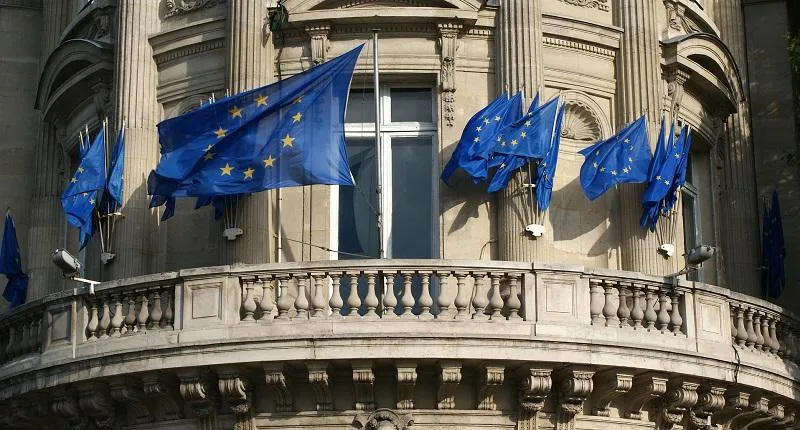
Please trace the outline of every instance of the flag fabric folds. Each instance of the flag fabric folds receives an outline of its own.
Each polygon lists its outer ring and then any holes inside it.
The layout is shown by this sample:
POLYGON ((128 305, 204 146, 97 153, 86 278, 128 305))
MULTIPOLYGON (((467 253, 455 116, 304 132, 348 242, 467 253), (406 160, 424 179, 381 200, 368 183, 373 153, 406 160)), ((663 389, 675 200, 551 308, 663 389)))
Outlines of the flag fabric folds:
POLYGON ((779 201, 777 190, 773 190, 770 206, 765 205, 762 221, 762 293, 764 297, 775 299, 779 298, 786 282, 784 261, 785 257, 785 247, 779 201))
MULTIPOLYGON (((494 139, 494 143, 489 156, 488 164, 488 168, 497 168, 489 184, 487 191, 493 193, 505 188, 509 183, 514 171, 529 163, 529 157, 510 154, 504 154, 497 152, 497 149, 503 146, 504 142, 502 134, 498 134, 494 139)), ((518 122, 522 117, 519 106, 516 109, 507 111, 507 119, 503 121, 508 123, 507 127, 518 122)), ((539 94, 537 93, 524 116, 529 117, 539 108, 539 94)), ((506 131, 504 127, 500 132, 506 131)))
POLYGON ((504 129, 499 137, 500 144, 495 146, 494 152, 501 154, 514 155, 541 159, 546 155, 550 147, 559 106, 560 98, 555 97, 542 106, 530 111, 519 120, 504 129))
POLYGON ((595 200, 614 185, 622 183, 639 183, 647 181, 651 160, 646 118, 643 116, 627 126, 610 138, 579 151, 586 158, 580 170, 580 182, 586 196, 591 200, 595 200))
POLYGON ((105 146, 105 130, 101 129, 71 178, 61 197, 61 203, 68 222, 79 229, 80 249, 84 248, 94 233, 93 215, 100 197, 106 185, 105 146))
POLYGON ((561 132, 564 114, 564 106, 562 105, 559 109, 556 119, 556 121, 552 136, 550 147, 546 155, 539 164, 536 173, 537 174, 535 185, 537 201, 537 205, 539 212, 544 213, 549 207, 552 195, 552 191, 557 163, 560 144, 561 132))
MULTIPOLYGON (((688 127, 683 127, 677 140, 673 139, 674 133, 670 132, 665 146, 662 158, 654 160, 651 172, 652 178, 643 196, 643 214, 640 222, 643 227, 655 230, 659 216, 665 210, 671 209, 677 199, 677 188, 676 181, 685 180, 685 170, 688 163, 688 153, 691 142, 688 136, 688 127)), ((659 145, 664 144, 659 141, 659 145)))
POLYGON ((104 195, 105 204, 101 208, 106 214, 116 212, 122 205, 123 178, 124 168, 124 125, 118 133, 110 164, 109 174, 106 187, 106 191, 104 195))
POLYGON ((151 206, 167 203, 170 198, 193 196, 220 196, 252 193, 268 189, 315 184, 354 185, 345 149, 344 128, 344 114, 353 71, 362 46, 328 62, 274 84, 228 97, 189 113, 160 123, 158 129, 162 155, 159 163, 148 179, 148 193, 154 196, 151 206))
POLYGON ((9 302, 11 309, 25 303, 27 292, 29 276, 24 273, 22 267, 20 250, 17 238, 15 224, 9 210, 6 214, 2 244, 0 248, 0 272, 6 275, 8 282, 3 293, 3 297, 9 302))
MULTIPOLYGON (((494 137, 503 125, 503 119, 508 111, 512 100, 508 98, 507 94, 503 93, 498 98, 474 115, 468 122, 463 131, 460 139, 451 157, 443 169, 441 176, 442 181, 448 185, 451 177, 459 167, 470 175, 474 181, 485 180, 487 174, 486 157, 482 155, 488 152, 486 148, 492 146, 494 137)), ((515 94, 514 99, 519 100, 519 96, 515 94)))

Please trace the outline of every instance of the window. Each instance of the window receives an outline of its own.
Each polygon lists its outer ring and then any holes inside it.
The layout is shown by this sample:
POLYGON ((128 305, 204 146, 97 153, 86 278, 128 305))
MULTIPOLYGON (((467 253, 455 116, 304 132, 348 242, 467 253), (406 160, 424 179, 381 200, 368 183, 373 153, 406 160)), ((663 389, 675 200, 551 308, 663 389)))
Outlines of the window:
POLYGON ((336 217, 337 233, 332 235, 332 248, 339 251, 335 258, 344 259, 379 256, 379 244, 384 246, 386 258, 435 258, 438 254, 438 221, 436 167, 437 148, 434 92, 432 87, 388 85, 382 87, 380 103, 381 117, 380 152, 376 146, 374 120, 374 91, 370 89, 352 89, 349 99, 346 118, 347 151, 356 187, 339 187, 337 196, 332 197, 332 216, 336 217), (379 237, 377 213, 378 207, 377 182, 378 162, 381 167, 382 185, 383 237, 379 237))
MULTIPOLYGON (((683 217, 684 243, 684 247, 687 252, 702 243, 700 215, 701 210, 698 201, 698 188, 695 180, 694 169, 694 158, 690 152, 687 164, 686 181, 682 190, 681 201, 681 205, 683 217)), ((701 270, 688 273, 687 279, 695 281, 702 281, 701 270)))

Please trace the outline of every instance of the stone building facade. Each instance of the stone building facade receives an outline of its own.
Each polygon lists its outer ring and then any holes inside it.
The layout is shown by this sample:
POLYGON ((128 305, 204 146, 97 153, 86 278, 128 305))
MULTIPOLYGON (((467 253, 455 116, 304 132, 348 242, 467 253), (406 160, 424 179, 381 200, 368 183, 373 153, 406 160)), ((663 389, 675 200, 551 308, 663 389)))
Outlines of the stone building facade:
POLYGON ((748 46, 767 43, 781 29, 744 12, 764 6, 733 0, 0 0, 2 125, 0 196, 12 207, 31 279, 28 303, 0 317, 0 422, 8 429, 268 429, 272 428, 461 429, 800 429, 800 321, 787 304, 760 300, 759 192, 777 185, 792 191, 793 171, 760 163, 781 151, 777 143, 759 147, 759 132, 775 143, 788 129, 774 129, 759 82, 774 78, 791 83, 791 69, 754 63, 748 46), (164 223, 148 206, 145 179, 158 160, 157 122, 191 111, 212 98, 261 86, 313 67, 365 42, 354 76, 347 113, 348 154, 359 188, 312 186, 259 193, 237 201, 234 224, 245 232, 233 242, 221 236, 225 223, 180 201, 174 218, 164 223), (523 233, 531 218, 524 171, 496 196, 462 178, 447 188, 437 178, 469 118, 503 91, 564 98, 566 111, 551 210, 543 220, 546 235, 535 239, 523 233), (695 133, 688 180, 672 231, 657 235, 639 227, 643 186, 625 185, 590 203, 578 183, 582 149, 607 136, 646 113, 653 142, 662 116, 688 123, 695 133), (78 134, 87 127, 95 133, 105 117, 114 131, 126 123, 124 214, 112 233, 116 259, 103 265, 96 239, 80 256, 86 278, 104 281, 92 290, 62 277, 49 258, 53 247, 77 250, 76 234, 64 221, 58 198, 77 161, 78 134), (716 255, 686 280, 668 277, 684 267, 682 254, 701 243, 716 246, 716 255), (376 151, 372 83, 374 29, 379 36, 381 151, 376 151), (382 174, 383 229, 376 229, 374 185, 382 174), (666 234, 678 249, 669 260, 657 252, 666 234), (352 254, 374 256, 382 246, 387 259, 352 259, 352 254))

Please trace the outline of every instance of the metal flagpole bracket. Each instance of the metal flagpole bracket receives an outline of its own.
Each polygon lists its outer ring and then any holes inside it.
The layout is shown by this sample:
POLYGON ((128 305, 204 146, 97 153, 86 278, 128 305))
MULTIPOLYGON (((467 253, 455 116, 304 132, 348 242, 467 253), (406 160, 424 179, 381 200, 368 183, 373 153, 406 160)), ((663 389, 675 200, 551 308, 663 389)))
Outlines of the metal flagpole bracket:
POLYGON ((658 249, 658 253, 663 257, 666 259, 669 259, 674 255, 675 251, 675 245, 673 244, 662 244, 658 249))
POLYGON ((525 231, 531 234, 534 238, 539 237, 540 237, 544 234, 545 230, 545 229, 544 225, 540 224, 530 224, 525 227, 525 231))
POLYGON ((241 228, 235 227, 230 227, 232 228, 227 228, 223 231, 223 235, 227 240, 232 241, 236 240, 239 236, 243 235, 243 231, 241 228))

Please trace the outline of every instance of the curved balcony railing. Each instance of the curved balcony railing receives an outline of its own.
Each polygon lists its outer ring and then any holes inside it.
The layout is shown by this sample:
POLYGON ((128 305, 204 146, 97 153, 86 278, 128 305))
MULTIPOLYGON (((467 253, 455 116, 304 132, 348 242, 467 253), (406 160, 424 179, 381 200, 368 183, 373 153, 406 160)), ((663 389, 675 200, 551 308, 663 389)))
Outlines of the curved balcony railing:
MULTIPOLYGON (((663 351, 715 360, 736 369, 753 368, 750 379, 740 381, 794 399, 800 372, 796 363, 800 357, 800 320, 790 312, 765 301, 701 283, 682 281, 672 284, 661 278, 637 273, 559 265, 488 261, 414 260, 371 260, 367 261, 337 261, 201 268, 113 281, 98 285, 93 296, 85 288, 62 292, 25 305, 0 318, 0 380, 12 381, 15 376, 101 357, 205 343, 211 345, 252 341, 271 336, 282 339, 318 337, 381 336, 460 336, 486 338, 503 335, 532 340, 584 343, 627 349, 663 351)), ((6 383, 0 390, 0 400, 19 394, 23 389, 6 383)))

